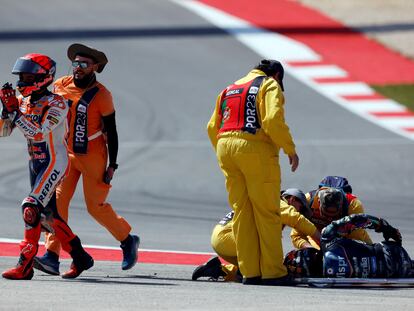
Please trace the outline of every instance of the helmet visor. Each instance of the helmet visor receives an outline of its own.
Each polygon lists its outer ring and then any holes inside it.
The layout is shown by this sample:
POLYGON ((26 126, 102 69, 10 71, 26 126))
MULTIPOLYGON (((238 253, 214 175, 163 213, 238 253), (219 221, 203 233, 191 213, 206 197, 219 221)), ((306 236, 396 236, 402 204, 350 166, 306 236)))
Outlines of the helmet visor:
POLYGON ((46 73, 45 69, 36 63, 28 59, 23 58, 19 58, 16 62, 12 70, 12 74, 26 73, 39 74, 44 74, 46 73))

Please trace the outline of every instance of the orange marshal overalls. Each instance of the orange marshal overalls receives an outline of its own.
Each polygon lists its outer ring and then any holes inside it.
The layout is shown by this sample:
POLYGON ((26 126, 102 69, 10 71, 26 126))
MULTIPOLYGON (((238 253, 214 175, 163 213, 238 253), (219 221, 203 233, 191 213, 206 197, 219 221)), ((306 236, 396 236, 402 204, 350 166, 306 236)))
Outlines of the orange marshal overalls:
MULTIPOLYGON (((66 99, 71 102, 71 107, 68 115, 69 127, 68 146, 70 165, 70 169, 68 175, 56 190, 58 211, 62 218, 67 221, 69 205, 76 189, 77 184, 82 174, 83 189, 86 206, 89 213, 97 222, 103 226, 113 235, 116 240, 121 241, 125 239, 131 231, 131 227, 125 219, 116 214, 111 205, 105 201, 109 193, 111 186, 103 182, 103 178, 107 165, 108 151, 104 135, 102 133, 103 128, 102 117, 114 113, 114 107, 111 94, 101 83, 97 82, 90 88, 96 87, 99 89, 87 107, 87 133, 88 141, 86 154, 78 154, 73 151, 73 147, 75 128, 75 120, 77 105, 85 90, 77 87, 74 85, 72 76, 64 76, 54 83, 54 92, 61 95, 66 99)), ((46 237, 46 248, 51 251, 59 253, 60 249, 60 242, 52 235, 48 234, 46 237)))

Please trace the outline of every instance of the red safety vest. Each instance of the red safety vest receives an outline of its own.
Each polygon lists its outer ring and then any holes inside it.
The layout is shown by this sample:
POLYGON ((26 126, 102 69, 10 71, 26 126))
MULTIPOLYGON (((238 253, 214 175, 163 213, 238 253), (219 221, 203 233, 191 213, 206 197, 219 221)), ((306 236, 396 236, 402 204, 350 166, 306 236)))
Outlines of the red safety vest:
POLYGON ((255 134, 257 130, 261 128, 257 111, 256 98, 261 84, 265 77, 266 76, 260 76, 242 85, 237 85, 233 84, 227 87, 222 93, 219 114, 221 121, 219 133, 230 131, 239 131, 248 132, 252 134, 255 134))

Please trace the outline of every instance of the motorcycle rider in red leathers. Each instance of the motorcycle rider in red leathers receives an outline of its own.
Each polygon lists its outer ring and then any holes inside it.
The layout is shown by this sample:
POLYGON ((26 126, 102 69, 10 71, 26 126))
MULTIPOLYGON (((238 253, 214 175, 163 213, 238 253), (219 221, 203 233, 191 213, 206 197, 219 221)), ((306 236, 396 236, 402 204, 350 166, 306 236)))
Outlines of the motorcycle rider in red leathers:
POLYGON ((56 63, 46 55, 38 54, 27 54, 17 60, 11 73, 18 75, 17 89, 22 96, 16 97, 15 90, 7 82, 0 91, 0 98, 3 105, 0 123, 0 136, 9 136, 15 128, 19 128, 27 140, 28 145, 31 191, 22 203, 22 211, 25 224, 24 239, 20 244, 20 257, 17 266, 3 272, 2 277, 9 279, 31 279, 33 275, 33 260, 38 250, 38 243, 42 228, 54 234, 60 239, 63 249, 69 253, 73 259, 70 270, 63 274, 62 278, 75 278, 94 265, 92 257, 84 250, 79 239, 57 213, 55 188, 65 175, 68 167, 68 158, 65 138, 67 130, 67 120, 68 106, 65 100, 61 96, 51 93, 47 88, 53 81, 56 69, 56 63))

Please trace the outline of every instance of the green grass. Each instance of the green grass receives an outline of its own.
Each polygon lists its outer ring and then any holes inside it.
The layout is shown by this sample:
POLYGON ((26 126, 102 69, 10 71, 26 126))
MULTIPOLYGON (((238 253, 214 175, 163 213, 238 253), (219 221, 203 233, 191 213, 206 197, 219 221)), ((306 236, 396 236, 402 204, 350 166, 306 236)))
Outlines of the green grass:
POLYGON ((392 99, 404 105, 409 109, 414 112, 414 84, 402 84, 400 85, 389 85, 385 86, 371 85, 371 87, 384 96, 392 99))

